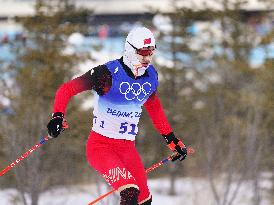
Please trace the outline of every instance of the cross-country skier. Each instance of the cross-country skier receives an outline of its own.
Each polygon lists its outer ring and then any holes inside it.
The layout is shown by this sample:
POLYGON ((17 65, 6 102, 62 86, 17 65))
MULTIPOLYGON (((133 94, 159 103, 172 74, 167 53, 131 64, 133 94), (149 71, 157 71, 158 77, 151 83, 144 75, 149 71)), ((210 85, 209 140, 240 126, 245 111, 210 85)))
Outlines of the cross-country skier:
POLYGON ((186 148, 182 141, 175 136, 168 122, 157 93, 158 80, 156 71, 154 67, 151 63, 156 47, 154 35, 150 30, 144 27, 138 27, 130 31, 126 39, 123 56, 119 59, 113 60, 98 66, 90 70, 81 76, 67 82, 60 86, 56 93, 52 117, 47 126, 49 135, 54 138, 58 136, 62 131, 65 120, 65 113, 67 105, 71 97, 81 92, 88 90, 94 90, 95 100, 93 122, 93 126, 86 144, 86 154, 89 164, 102 175, 107 182, 115 189, 119 190, 121 198, 120 205, 150 205, 152 201, 152 197, 148 188, 146 175, 144 166, 138 153, 135 147, 135 137, 138 132, 138 124, 142 111, 142 106, 144 106, 150 117, 155 127, 164 138, 168 146, 171 150, 179 153, 177 159, 183 160, 187 154, 186 148))

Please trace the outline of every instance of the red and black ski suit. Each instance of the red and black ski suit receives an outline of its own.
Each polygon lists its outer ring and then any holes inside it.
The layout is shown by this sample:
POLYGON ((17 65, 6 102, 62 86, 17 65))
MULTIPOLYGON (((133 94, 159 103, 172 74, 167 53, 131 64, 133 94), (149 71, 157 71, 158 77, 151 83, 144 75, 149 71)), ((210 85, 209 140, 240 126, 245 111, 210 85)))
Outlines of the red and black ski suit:
MULTIPOLYGON (((99 172, 114 189, 123 190, 129 187, 136 187, 140 192, 138 199, 139 205, 151 199, 151 195, 148 188, 145 170, 141 159, 136 149, 134 141, 122 139, 113 139, 108 136, 104 136, 91 130, 86 146, 86 154, 89 164, 99 172)), ((65 113, 67 105, 71 97, 81 92, 88 90, 93 90, 97 92, 97 94, 101 96, 105 94, 110 90, 112 83, 112 78, 111 74, 105 65, 101 65, 90 70, 81 76, 76 78, 61 85, 56 94, 54 104, 54 108, 53 112, 60 112, 65 113)), ((164 113, 164 111, 156 92, 154 92, 144 104, 144 106, 148 113, 155 127, 161 135, 167 135, 172 132, 171 128, 164 113)), ((123 62, 122 58, 118 60, 129 77, 135 78, 130 69, 123 62)), ((136 78, 141 78, 147 75, 146 71, 144 75, 136 78)))

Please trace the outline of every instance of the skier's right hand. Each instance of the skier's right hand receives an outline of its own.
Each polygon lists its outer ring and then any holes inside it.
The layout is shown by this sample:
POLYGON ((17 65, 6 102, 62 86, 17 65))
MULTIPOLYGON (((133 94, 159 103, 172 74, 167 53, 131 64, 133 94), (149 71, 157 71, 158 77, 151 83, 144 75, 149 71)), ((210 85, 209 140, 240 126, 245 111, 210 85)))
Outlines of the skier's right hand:
POLYGON ((52 117, 47 126, 48 132, 49 137, 54 138, 58 137, 58 135, 68 127, 66 120, 64 118, 64 114, 61 112, 57 112, 52 114, 52 117))

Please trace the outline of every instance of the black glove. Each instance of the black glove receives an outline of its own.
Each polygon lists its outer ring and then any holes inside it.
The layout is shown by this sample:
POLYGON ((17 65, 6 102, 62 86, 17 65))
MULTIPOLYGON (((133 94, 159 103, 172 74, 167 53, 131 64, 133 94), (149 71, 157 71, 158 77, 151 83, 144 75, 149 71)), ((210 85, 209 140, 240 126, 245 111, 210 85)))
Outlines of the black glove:
POLYGON ((176 137, 175 136, 173 132, 172 132, 167 135, 163 135, 164 139, 165 138, 167 145, 173 152, 177 152, 179 154, 177 154, 172 157, 172 161, 176 161, 178 158, 181 161, 185 159, 187 155, 187 149, 186 147, 181 140, 176 137))
POLYGON ((57 112, 52 114, 52 117, 47 126, 48 130, 49 137, 56 138, 64 129, 68 128, 66 120, 64 118, 64 114, 60 112, 57 112))

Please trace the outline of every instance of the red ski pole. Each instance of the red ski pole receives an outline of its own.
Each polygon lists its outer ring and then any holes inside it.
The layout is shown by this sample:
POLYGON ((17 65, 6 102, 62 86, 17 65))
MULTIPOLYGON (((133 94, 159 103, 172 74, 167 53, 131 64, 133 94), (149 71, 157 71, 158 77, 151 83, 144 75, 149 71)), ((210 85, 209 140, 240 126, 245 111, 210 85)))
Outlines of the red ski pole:
POLYGON ((26 158, 34 151, 47 141, 50 139, 48 136, 44 136, 46 137, 42 137, 40 141, 26 152, 18 158, 7 167, 0 172, 0 176, 2 176, 12 168, 15 166, 21 161, 26 158))
MULTIPOLYGON (((7 167, 0 172, 0 177, 2 176, 12 168, 15 166, 21 161, 26 158, 34 151, 51 138, 52 137, 46 136, 41 138, 40 141, 31 148, 26 152, 18 158, 7 167)), ((63 122, 62 130, 61 130, 62 132, 69 127, 68 126, 68 125, 66 121, 63 122)))
MULTIPOLYGON (((168 157, 153 165, 144 171, 146 171, 146 173, 148 173, 153 170, 163 165, 164 164, 165 164, 171 160, 179 154, 176 151, 175 153, 168 157)), ((101 196, 95 200, 89 203, 88 205, 92 205, 96 203, 109 195, 115 192, 116 191, 118 190, 114 189, 105 194, 101 196)), ((189 147, 187 149, 187 153, 189 154, 193 154, 195 152, 193 148, 189 147)))

